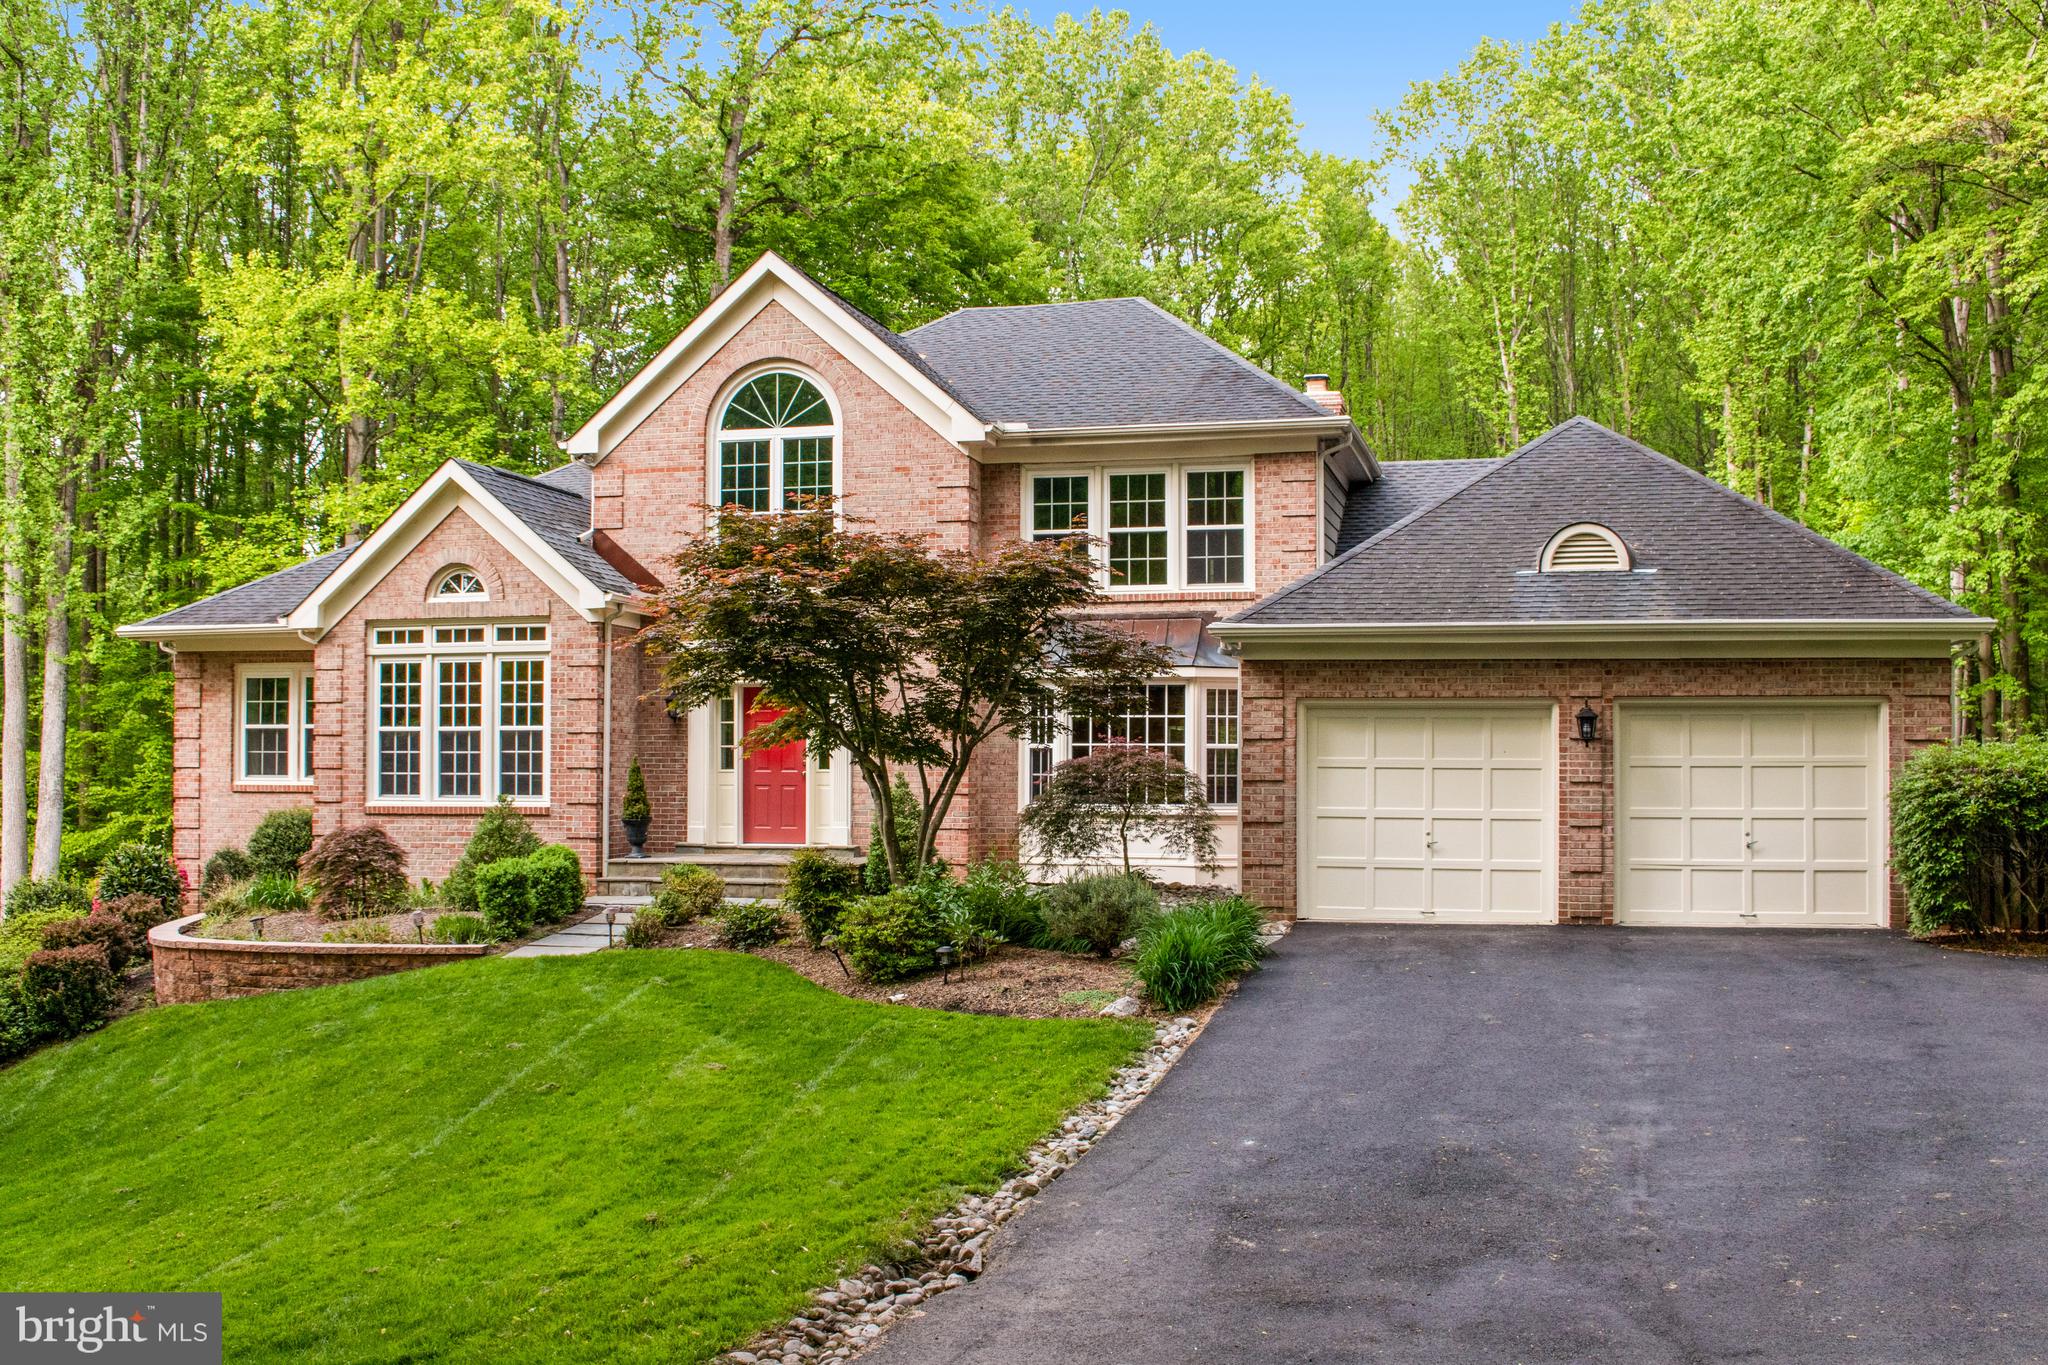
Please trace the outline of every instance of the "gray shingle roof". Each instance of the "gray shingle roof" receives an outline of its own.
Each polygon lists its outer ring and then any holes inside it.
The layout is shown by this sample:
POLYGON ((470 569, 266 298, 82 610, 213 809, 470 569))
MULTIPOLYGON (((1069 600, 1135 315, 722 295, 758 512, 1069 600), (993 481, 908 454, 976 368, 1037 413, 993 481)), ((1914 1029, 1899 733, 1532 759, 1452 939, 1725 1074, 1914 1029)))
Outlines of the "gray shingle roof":
POLYGON ((1145 299, 1125 298, 1083 302, 965 309, 904 334, 913 351, 976 416, 987 422, 1016 422, 1047 430, 1076 427, 1302 419, 1329 415, 1314 402, 1145 299))
POLYGON ((1704 476, 1582 417, 1547 432, 1476 477, 1230 620, 1258 624, 1389 624, 1812 619, 1910 621, 1970 619, 1964 610, 1704 476), (1543 548, 1557 531, 1577 522, 1598 522, 1619 534, 1631 552, 1634 572, 1536 573, 1543 548))
POLYGON ((536 478, 460 459, 456 462, 538 537, 594 585, 607 592, 631 595, 638 589, 579 537, 590 528, 590 499, 547 480, 548 476, 536 478))
POLYGON ((1400 520, 1436 502, 1500 463, 1499 458, 1393 461, 1381 459, 1379 480, 1354 484, 1349 490, 1339 531, 1337 549, 1340 554, 1370 539, 1400 520))
POLYGON ((199 600, 139 623, 137 630, 148 627, 194 628, 198 627, 275 624, 297 607, 348 558, 356 546, 344 546, 290 567, 199 600))
MULTIPOLYGON (((636 587, 578 537, 590 526, 590 468, 576 461, 533 478, 465 460, 455 462, 479 481, 493 498, 596 586, 611 593, 633 594, 636 587)), ((344 546, 291 567, 167 612, 129 628, 138 635, 159 627, 273 626, 303 603, 351 554, 356 546, 344 546)))

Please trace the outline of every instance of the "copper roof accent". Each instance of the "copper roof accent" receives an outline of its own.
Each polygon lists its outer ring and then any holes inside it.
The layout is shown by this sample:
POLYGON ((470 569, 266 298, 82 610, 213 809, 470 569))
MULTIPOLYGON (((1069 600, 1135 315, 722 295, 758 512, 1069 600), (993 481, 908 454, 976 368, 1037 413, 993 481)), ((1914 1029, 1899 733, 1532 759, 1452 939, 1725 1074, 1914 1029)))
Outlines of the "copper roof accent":
POLYGON ((1207 628, 1215 618, 1214 612, 1194 615, 1106 615, 1089 617, 1093 622, 1131 634, 1143 642, 1161 647, 1167 652, 1172 666, 1235 669, 1237 662, 1225 653, 1222 644, 1207 628))

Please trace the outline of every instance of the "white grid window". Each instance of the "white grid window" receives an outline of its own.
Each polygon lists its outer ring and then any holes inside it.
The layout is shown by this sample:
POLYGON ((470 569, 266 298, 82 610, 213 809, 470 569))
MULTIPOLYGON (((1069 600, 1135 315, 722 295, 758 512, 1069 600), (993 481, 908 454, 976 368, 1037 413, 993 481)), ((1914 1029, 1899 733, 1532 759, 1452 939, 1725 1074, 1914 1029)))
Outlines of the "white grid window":
POLYGON ((370 786, 372 799, 430 803, 473 804, 502 795, 534 803, 547 798, 548 722, 547 627, 543 624, 509 623, 450 626, 379 628, 373 631, 371 676, 375 709, 370 786))
POLYGON ((1235 688, 1213 687, 1206 689, 1202 772, 1207 800, 1214 806, 1237 806, 1239 797, 1239 693, 1235 688))
POLYGON ((836 414, 815 382, 794 373, 775 371, 753 377, 734 392, 721 413, 716 495, 719 505, 760 512, 791 507, 803 499, 831 496, 835 490, 836 414))
POLYGON ((243 679, 242 776, 255 779, 285 779, 291 777, 292 723, 294 677, 288 673, 280 675, 250 674, 243 679))
POLYGON ((735 699, 729 696, 720 699, 718 714, 719 733, 718 742, 718 763, 720 771, 733 771, 736 767, 737 727, 737 709, 735 699))
MULTIPOLYGON (((1086 756, 1105 743, 1128 743, 1178 759, 1202 785, 1202 792, 1213 806, 1236 807, 1239 797, 1239 693, 1234 683, 1163 679, 1137 690, 1119 707, 1099 716, 1071 715, 1064 726, 1049 718, 1031 723, 1022 738, 1023 762, 1022 800, 1029 801, 1041 792, 1061 762, 1086 756)), ((1160 800, 1179 799, 1161 792, 1160 800)))
POLYGON ((235 745, 234 770, 236 781, 254 784, 304 784, 312 778, 312 668, 308 665, 253 665, 238 669, 235 699, 235 745))
POLYGON ((1177 465, 1153 469, 1102 468, 1034 473, 1028 477, 1023 518, 1024 539, 1038 541, 1093 533, 1101 537, 1094 549, 1106 588, 1113 593, 1250 588, 1252 556, 1251 475, 1242 467, 1206 468, 1177 465))
POLYGON ((382 798, 417 798, 421 793, 423 718, 421 690, 422 662, 417 660, 381 660, 376 666, 377 710, 377 751, 376 792, 382 798))

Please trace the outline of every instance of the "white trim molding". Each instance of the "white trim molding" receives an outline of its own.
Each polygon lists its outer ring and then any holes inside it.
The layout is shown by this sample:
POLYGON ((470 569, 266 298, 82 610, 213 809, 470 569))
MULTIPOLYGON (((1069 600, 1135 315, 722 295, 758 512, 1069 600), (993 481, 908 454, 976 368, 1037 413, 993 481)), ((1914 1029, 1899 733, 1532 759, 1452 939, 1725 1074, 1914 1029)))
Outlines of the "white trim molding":
POLYGON ((1724 619, 1636 621, 1321 623, 1266 623, 1223 620, 1209 628, 1231 653, 1245 659, 1345 659, 1613 657, 1622 658, 1946 657, 1953 644, 1971 639, 1996 623, 1980 616, 1943 619, 1724 619))

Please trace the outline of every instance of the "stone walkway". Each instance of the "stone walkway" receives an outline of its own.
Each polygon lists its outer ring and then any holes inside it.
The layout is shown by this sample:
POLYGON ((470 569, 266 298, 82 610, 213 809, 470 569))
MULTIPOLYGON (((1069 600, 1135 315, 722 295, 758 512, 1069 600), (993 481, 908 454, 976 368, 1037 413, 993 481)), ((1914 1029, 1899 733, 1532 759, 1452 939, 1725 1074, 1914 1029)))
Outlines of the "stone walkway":
POLYGON ((585 954, 603 949, 622 938, 632 919, 631 911, 618 911, 616 921, 608 930, 602 909, 596 913, 534 941, 511 950, 504 955, 508 957, 531 957, 585 954))

